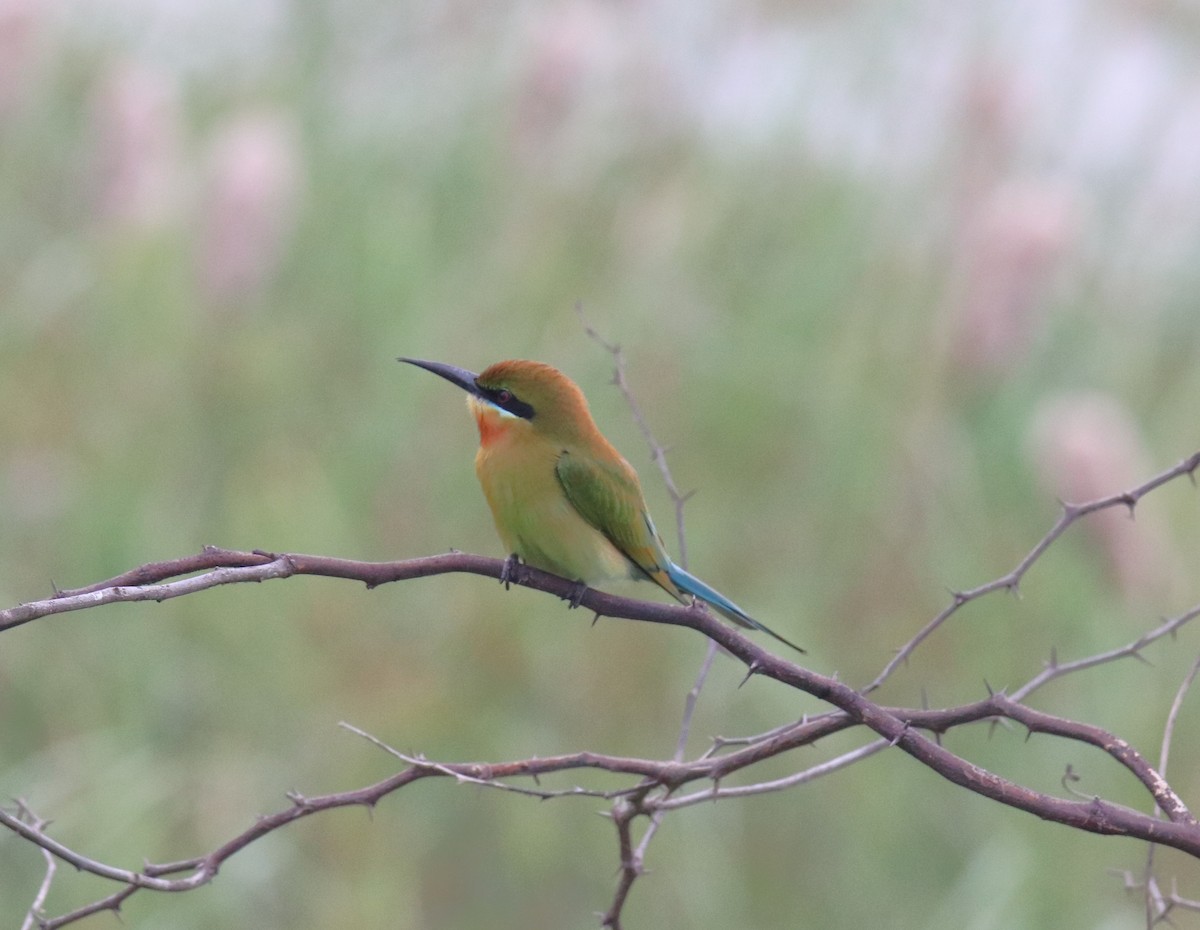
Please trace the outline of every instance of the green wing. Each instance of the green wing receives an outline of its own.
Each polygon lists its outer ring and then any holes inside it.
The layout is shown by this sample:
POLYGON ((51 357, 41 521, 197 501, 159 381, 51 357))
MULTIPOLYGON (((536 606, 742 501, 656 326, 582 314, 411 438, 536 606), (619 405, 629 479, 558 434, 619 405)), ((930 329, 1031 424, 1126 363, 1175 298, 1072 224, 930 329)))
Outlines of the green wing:
POLYGON ((586 521, 612 542, 634 565, 675 597, 681 596, 667 575, 666 568, 669 561, 662 542, 648 515, 639 485, 627 466, 598 462, 565 451, 556 462, 556 473, 569 501, 586 521))

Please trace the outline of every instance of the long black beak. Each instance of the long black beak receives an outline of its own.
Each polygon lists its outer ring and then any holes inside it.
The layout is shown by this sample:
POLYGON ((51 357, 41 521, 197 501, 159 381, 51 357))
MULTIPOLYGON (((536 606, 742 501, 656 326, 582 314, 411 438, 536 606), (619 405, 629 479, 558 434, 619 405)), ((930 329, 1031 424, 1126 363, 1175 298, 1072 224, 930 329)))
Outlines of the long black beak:
POLYGON ((411 364, 436 374, 456 385, 472 395, 479 397, 485 397, 476 382, 477 374, 465 369, 443 363, 404 357, 398 357, 397 361, 411 364))

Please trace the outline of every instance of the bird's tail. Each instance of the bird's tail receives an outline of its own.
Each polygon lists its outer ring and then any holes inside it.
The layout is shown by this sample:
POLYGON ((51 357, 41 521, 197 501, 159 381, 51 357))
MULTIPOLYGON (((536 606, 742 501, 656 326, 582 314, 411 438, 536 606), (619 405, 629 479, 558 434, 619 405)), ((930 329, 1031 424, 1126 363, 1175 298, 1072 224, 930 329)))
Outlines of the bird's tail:
POLYGON ((806 653, 804 649, 796 645, 753 618, 730 600, 702 581, 672 562, 668 562, 667 570, 668 577, 680 589, 704 601, 725 617, 738 625, 763 632, 800 653, 806 653))

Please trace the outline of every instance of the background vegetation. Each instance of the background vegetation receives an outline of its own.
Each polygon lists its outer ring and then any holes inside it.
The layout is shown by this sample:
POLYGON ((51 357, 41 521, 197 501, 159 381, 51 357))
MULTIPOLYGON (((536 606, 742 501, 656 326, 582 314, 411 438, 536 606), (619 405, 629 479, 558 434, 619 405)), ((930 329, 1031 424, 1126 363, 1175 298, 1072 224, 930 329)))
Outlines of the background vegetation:
MULTIPOLYGON (((457 548, 502 556, 472 472, 473 429, 453 388, 392 360, 401 353, 476 367, 510 356, 558 364, 586 389, 601 427, 642 473, 661 526, 670 505, 610 374, 610 358, 583 335, 573 304, 628 352, 630 380, 687 490, 690 566, 776 628, 808 645, 813 666, 863 684, 948 596, 1007 571, 1055 519, 1055 501, 1116 492, 1196 450, 1200 260, 1200 28, 1192 2, 911 2, 562 4, 206 2, 0 0, 0 600, 9 605, 212 544, 387 560, 457 548)), ((447 760, 505 759, 581 750, 668 757, 705 642, 683 631, 572 615, 551 599, 462 576, 376 589, 311 579, 46 619, 5 635, 0 657, 0 794, 25 797, 69 846, 128 866, 203 853, 296 790, 350 789, 393 770, 393 760, 334 726, 345 719, 400 748, 447 760)), ((887 753, 801 790, 679 812, 658 835, 626 916, 637 927, 1133 927, 1142 907, 1108 869, 1141 869, 1140 845, 1069 832, 956 790, 900 755, 887 753)), ((545 802, 430 783, 365 813, 316 817, 247 850, 206 890, 179 898, 138 894, 124 912, 131 927, 593 927, 611 897, 616 843, 594 800, 545 802)), ((936 635, 878 698, 939 707, 1029 679, 1055 647, 1063 659, 1114 647, 1197 600, 1197 493, 1182 481, 1148 497, 1136 519, 1096 520, 1074 530, 1026 579, 1022 599, 986 598, 936 635)), ((1056 683, 1031 703, 1113 729, 1154 758, 1169 702, 1197 650, 1194 630, 1147 656, 1056 683)), ((1134 785, 1100 754, 985 726, 951 738, 982 764, 1054 792, 1070 763, 1084 791, 1145 804, 1134 785)), ((699 707, 692 743, 758 731, 819 708, 720 659, 699 707)), ((41 877, 41 856, 11 836, 0 838, 0 925, 17 925, 41 877)), ((1200 787, 1196 711, 1185 709, 1171 757, 1175 786, 1194 802, 1200 787)), ((49 903, 55 914, 103 893, 86 878, 62 874, 49 903)), ((1197 898, 1195 862, 1161 852, 1158 867, 1197 898)))

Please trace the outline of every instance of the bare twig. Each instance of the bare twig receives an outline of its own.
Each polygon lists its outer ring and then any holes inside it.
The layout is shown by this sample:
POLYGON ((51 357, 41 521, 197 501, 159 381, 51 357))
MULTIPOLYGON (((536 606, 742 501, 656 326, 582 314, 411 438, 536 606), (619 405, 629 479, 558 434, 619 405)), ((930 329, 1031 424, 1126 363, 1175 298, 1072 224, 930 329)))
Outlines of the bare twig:
POLYGON ((634 883, 642 873, 642 861, 637 857, 632 840, 632 821, 639 812, 639 808, 629 799, 617 799, 610 813, 617 831, 620 863, 619 877, 612 904, 607 912, 601 916, 601 926, 616 930, 622 930, 621 915, 629 893, 634 883))
MULTIPOLYGON (((154 601, 159 602, 221 585, 288 577, 293 570, 285 558, 273 559, 264 555, 258 564, 243 567, 226 565, 212 568, 203 574, 165 584, 121 585, 90 586, 77 592, 63 591, 46 600, 28 603, 0 611, 0 632, 41 617, 119 602, 154 601)), ((190 570, 182 565, 171 575, 177 575, 190 570)), ((190 563, 193 559, 182 559, 179 563, 190 563)), ((213 550, 205 550, 205 556, 214 554, 213 550)), ((165 567, 171 563, 158 563, 165 567)))
POLYGON ((608 341, 591 326, 584 315, 582 305, 577 303, 575 308, 586 334, 612 356, 614 367, 613 383, 621 392, 643 437, 650 449, 652 458, 658 469, 674 505, 679 549, 679 564, 686 569, 688 565, 686 538, 684 527, 684 507, 695 492, 682 493, 676 485, 666 460, 667 449, 658 442, 627 381, 625 357, 619 344, 608 341))
POLYGON ((842 715, 835 713, 811 717, 805 716, 798 721, 794 721, 780 725, 762 733, 741 737, 729 737, 717 736, 713 738, 711 746, 703 753, 705 758, 718 754, 728 747, 753 745, 775 739, 785 734, 793 732, 794 728, 806 726, 810 723, 826 717, 834 717, 840 719, 842 715))
MULTIPOLYGON (((577 303, 575 308, 587 335, 611 355, 614 365, 613 382, 619 389, 649 449, 674 506, 678 543, 680 555, 679 564, 687 570, 688 564, 685 518, 685 507, 693 492, 680 493, 666 458, 667 449, 659 442, 642 411, 634 393, 627 380, 625 357, 620 346, 605 339, 585 318, 581 304, 577 303)), ((674 757, 676 761, 681 761, 685 755, 691 724, 699 696, 712 666, 717 647, 712 642, 702 663, 692 688, 687 695, 674 757)))
POLYGON ((456 764, 431 761, 421 754, 414 756, 401 752, 368 732, 343 721, 339 723, 340 727, 366 740, 406 764, 418 768, 427 770, 429 774, 444 775, 452 778, 459 783, 491 788, 544 800, 569 796, 602 798, 608 800, 640 791, 639 787, 605 791, 590 790, 580 786, 559 790, 546 790, 538 788, 528 788, 508 783, 482 773, 488 773, 491 767, 486 764, 456 764))
POLYGON ((658 812, 667 811, 699 803, 760 794, 782 790, 806 783, 844 768, 889 747, 891 743, 887 740, 877 739, 861 747, 783 778, 742 786, 721 787, 715 782, 710 789, 683 795, 678 795, 647 803, 658 812))
MULTIPOLYGON (((688 568, 688 559, 685 520, 685 505, 692 495, 679 492, 667 460, 666 449, 657 439, 641 409, 627 379, 625 358, 620 346, 605 339, 585 319, 581 304, 576 303, 576 311, 587 335, 611 355, 614 367, 613 382, 621 392, 658 468, 662 480, 673 502, 681 567, 688 568)), ((622 871, 613 903, 605 919, 609 926, 619 928, 621 911, 632 885, 642 873, 644 858, 649 845, 662 823, 663 811, 659 809, 653 811, 640 841, 627 859, 625 851, 629 838, 630 820, 636 812, 628 814, 614 805, 613 818, 617 824, 621 848, 622 871)), ((681 762, 685 756, 692 723, 700 694, 710 672, 717 650, 716 644, 710 641, 693 685, 686 696, 673 761, 681 762)))
POLYGON ((1126 891, 1141 891, 1146 900, 1146 928, 1150 930, 1159 923, 1171 924, 1169 914, 1176 909, 1200 912, 1200 900, 1192 899, 1180 895, 1174 884, 1169 892, 1164 892, 1152 875, 1144 875, 1139 881, 1130 870, 1110 870, 1111 874, 1121 876, 1126 891))
MULTIPOLYGON (((1171 909, 1176 906, 1188 907, 1173 895, 1169 897, 1162 894, 1154 873, 1156 846, 1151 842, 1147 847, 1144 870, 1145 913, 1148 927, 1152 928, 1155 923, 1166 919, 1171 909)), ((1166 718, 1161 745, 1158 771, 1165 781, 1169 758, 1176 722, 1186 696, 1200 671, 1200 656, 1198 656, 1177 690, 1166 718)), ((1153 812, 1157 817, 1163 810, 1156 798, 1153 812)))
POLYGON ((1165 776, 1167 769, 1171 745, 1177 720, 1185 698, 1200 672, 1200 656, 1198 656, 1177 690, 1168 713, 1165 724, 1160 752, 1159 771, 1165 776))
POLYGON ((710 641, 707 651, 695 678, 694 682, 685 699, 685 705, 673 758, 677 761, 681 761, 685 757, 692 722, 699 695, 710 672, 717 652, 717 647, 715 643, 710 641))
POLYGON ((860 691, 865 695, 877 689, 904 663, 922 643, 965 605, 995 591, 1006 590, 1015 594, 1025 574, 1072 524, 1089 514, 1116 507, 1126 507, 1132 513, 1138 503, 1146 494, 1179 477, 1186 475, 1192 477, 1200 466, 1200 452, 1196 452, 1173 467, 1126 491, 1080 504, 1063 503, 1060 515, 1052 527, 1011 571, 973 589, 952 592, 951 602, 900 648, 875 679, 860 691))
POLYGON ((1052 653, 1042 672, 1012 693, 1012 699, 1019 702, 1047 683, 1057 678, 1127 657, 1140 657, 1146 646, 1166 636, 1175 634, 1185 625, 1200 616, 1200 604, 1177 616, 1165 620, 1158 626, 1123 646, 1066 663, 1059 663, 1056 652, 1052 653))
MULTIPOLYGON (((45 873, 21 926, 21 930, 32 930, 35 924, 40 921, 46 900, 57 870, 57 860, 48 850, 41 850, 46 863, 45 873)), ((26 821, 34 829, 40 831, 47 825, 47 821, 37 816, 23 801, 16 800, 17 816, 26 821)))

